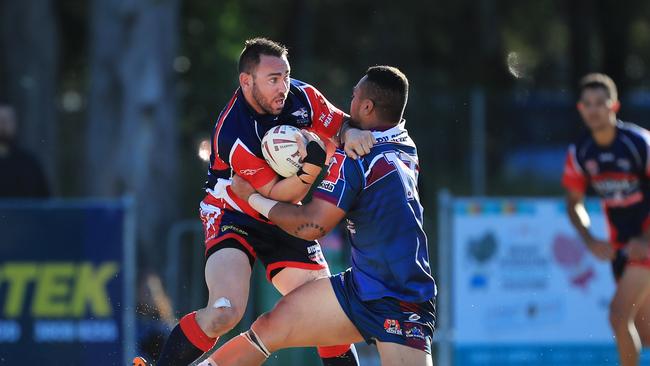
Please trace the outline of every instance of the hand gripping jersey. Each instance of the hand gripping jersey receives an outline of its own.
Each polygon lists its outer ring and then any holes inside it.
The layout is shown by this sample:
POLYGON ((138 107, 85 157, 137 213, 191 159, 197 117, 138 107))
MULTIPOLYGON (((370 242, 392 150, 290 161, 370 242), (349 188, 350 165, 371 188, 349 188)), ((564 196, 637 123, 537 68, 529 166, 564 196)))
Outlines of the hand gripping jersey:
POLYGON ((631 239, 642 234, 643 230, 650 225, 650 188, 648 180, 650 173, 650 161, 649 156, 650 132, 636 125, 619 121, 616 126, 616 136, 611 145, 606 147, 598 146, 590 134, 569 147, 565 163, 562 184, 569 190, 585 193, 589 184, 601 198, 609 226, 610 241, 619 249, 631 239))
POLYGON ((436 295, 436 286, 430 272, 426 234, 423 229, 423 209, 419 201, 417 183, 419 166, 415 145, 402 124, 385 131, 374 131, 376 144, 368 155, 358 160, 349 159, 342 150, 337 151, 333 157, 326 177, 314 193, 314 198, 328 201, 347 212, 346 219, 352 250, 352 272, 354 287, 362 301, 366 301, 388 297, 411 302, 425 302, 436 295))
POLYGON ((276 126, 285 124, 308 129, 316 133, 322 138, 330 138, 336 134, 344 119, 345 114, 326 100, 320 92, 310 85, 291 78, 289 93, 281 114, 276 116, 270 114, 260 115, 245 101, 242 91, 238 89, 226 107, 222 110, 212 133, 210 164, 205 189, 207 193, 204 203, 221 208, 243 212, 260 220, 266 220, 230 190, 231 177, 236 174, 247 180, 253 187, 260 188, 275 178, 276 174, 264 160, 261 150, 261 139, 268 130, 276 126))

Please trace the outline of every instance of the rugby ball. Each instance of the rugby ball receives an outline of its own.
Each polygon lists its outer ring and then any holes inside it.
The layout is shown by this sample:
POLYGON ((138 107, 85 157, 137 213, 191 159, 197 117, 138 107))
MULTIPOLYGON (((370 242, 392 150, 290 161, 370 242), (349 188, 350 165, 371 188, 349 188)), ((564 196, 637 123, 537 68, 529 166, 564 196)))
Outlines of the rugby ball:
MULTIPOLYGON (((299 129, 295 127, 287 125, 280 125, 273 128, 266 133, 262 139, 262 152, 266 161, 277 174, 284 177, 289 177, 295 175, 298 170, 303 166, 300 160, 300 156, 296 139, 300 133, 299 129)), ((299 136, 305 143, 306 141, 302 135, 299 136)))

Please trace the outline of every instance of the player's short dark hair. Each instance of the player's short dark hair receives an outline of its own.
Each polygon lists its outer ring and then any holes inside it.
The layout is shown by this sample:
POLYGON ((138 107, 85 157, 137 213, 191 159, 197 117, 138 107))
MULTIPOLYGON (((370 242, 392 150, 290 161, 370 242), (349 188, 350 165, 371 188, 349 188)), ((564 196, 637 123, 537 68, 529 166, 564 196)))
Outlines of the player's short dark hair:
POLYGON ((288 54, 288 49, 283 45, 277 42, 275 42, 266 38, 259 37, 257 38, 250 39, 245 42, 245 46, 240 55, 238 66, 239 72, 252 73, 259 64, 261 55, 280 57, 287 56, 288 54))
POLYGON ((395 67, 389 66, 374 66, 367 69, 365 74, 367 78, 363 87, 364 97, 370 99, 374 102, 378 112, 379 117, 386 121, 395 122, 401 121, 408 98, 408 93, 409 83, 405 74, 395 67))
POLYGON ((587 89, 602 89, 606 91, 610 99, 614 100, 618 100, 618 94, 616 85, 612 79, 608 75, 601 73, 591 73, 586 75, 580 80, 579 85, 579 94, 582 95, 583 91, 587 89))

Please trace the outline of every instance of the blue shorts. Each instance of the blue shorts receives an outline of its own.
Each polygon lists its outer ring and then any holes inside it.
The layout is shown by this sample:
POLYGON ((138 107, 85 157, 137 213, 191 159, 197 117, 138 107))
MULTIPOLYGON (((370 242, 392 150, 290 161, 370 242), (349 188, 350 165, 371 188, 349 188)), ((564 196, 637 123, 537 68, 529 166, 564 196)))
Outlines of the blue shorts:
POLYGON ((356 292, 350 268, 346 271, 335 275, 330 278, 337 299, 347 316, 355 326, 368 344, 372 344, 377 341, 395 343, 424 351, 431 355, 431 348, 432 338, 435 327, 435 298, 425 302, 419 303, 406 302, 393 298, 387 297, 376 300, 362 301, 356 292))

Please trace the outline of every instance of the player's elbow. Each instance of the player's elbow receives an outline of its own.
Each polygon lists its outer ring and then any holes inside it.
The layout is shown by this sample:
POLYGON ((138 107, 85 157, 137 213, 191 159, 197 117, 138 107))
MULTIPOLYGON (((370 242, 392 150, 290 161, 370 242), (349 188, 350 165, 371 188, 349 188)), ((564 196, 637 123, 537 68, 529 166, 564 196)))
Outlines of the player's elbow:
POLYGON ((305 220, 297 226, 294 232, 294 235, 304 240, 313 241, 321 238, 325 236, 331 230, 326 228, 324 224, 319 222, 316 220, 305 220))

